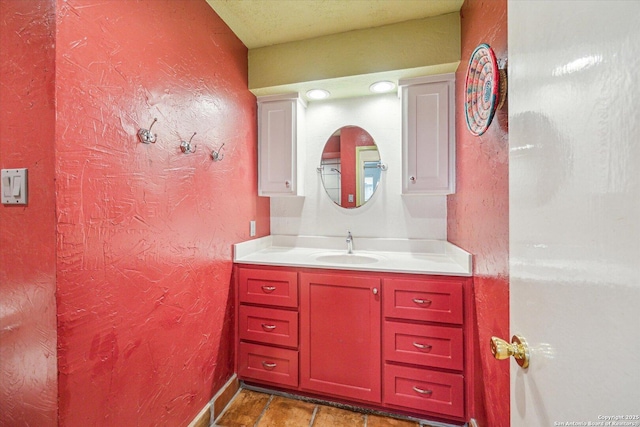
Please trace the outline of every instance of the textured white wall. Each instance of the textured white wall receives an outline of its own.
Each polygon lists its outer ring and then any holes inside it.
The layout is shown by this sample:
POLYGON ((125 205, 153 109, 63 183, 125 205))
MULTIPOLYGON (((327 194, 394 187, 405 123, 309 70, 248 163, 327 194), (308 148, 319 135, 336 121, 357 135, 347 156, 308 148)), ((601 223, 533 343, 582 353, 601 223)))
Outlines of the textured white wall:
POLYGON ((355 237, 385 237, 446 239, 446 196, 418 196, 402 197, 401 192, 401 103, 396 93, 364 97, 323 101, 309 103, 306 114, 306 162, 300 165, 304 169, 305 179, 304 198, 271 198, 271 234, 345 236, 349 229, 355 237), (336 205, 330 200, 322 186, 321 178, 316 169, 319 165, 324 144, 334 131, 345 125, 354 125, 362 127, 370 133, 376 142, 383 162, 388 163, 388 170, 384 174, 375 195, 362 207, 355 209, 344 209, 336 205))

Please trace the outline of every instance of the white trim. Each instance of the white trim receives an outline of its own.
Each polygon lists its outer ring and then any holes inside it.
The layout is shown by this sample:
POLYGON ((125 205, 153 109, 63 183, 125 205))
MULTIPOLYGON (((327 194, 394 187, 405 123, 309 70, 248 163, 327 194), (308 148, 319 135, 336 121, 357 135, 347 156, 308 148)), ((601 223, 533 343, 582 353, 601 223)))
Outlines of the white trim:
POLYGON ((306 109, 307 104, 303 97, 302 98, 298 92, 292 92, 288 93, 279 94, 271 95, 265 95, 256 97, 258 103, 267 102, 287 100, 296 100, 302 104, 306 109))
POLYGON ((411 78, 400 79, 398 82, 398 87, 419 84, 439 82, 443 82, 448 81, 455 82, 455 73, 447 73, 441 74, 428 76, 424 76, 411 78))

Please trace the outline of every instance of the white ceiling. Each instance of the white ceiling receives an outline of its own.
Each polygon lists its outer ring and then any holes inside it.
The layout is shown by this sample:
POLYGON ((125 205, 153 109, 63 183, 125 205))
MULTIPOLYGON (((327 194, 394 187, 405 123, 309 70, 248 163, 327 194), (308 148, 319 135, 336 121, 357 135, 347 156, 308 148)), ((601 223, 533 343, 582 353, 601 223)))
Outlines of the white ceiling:
POLYGON ((440 15, 459 11, 464 0, 206 0, 249 49, 312 38, 326 35, 379 26, 440 15))

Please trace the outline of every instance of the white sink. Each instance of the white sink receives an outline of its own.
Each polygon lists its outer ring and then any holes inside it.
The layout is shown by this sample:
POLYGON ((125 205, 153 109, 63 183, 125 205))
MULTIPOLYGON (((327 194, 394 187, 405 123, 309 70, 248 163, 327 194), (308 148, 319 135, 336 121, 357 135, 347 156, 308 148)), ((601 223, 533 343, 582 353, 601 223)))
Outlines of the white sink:
POLYGON ((356 264, 368 264, 377 263, 380 259, 376 257, 368 255, 358 254, 350 254, 342 253, 340 254, 335 253, 327 254, 316 256, 315 261, 322 262, 334 264, 347 264, 351 265, 356 264))

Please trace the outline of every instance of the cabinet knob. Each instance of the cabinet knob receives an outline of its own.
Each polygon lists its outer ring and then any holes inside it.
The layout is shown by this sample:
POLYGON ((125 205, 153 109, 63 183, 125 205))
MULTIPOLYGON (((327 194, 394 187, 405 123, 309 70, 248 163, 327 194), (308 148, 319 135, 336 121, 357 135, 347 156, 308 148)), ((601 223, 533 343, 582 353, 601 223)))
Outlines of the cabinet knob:
POLYGON ((377 295, 379 291, 378 290, 377 288, 373 288, 372 291, 374 295, 377 295))
POLYGON ((286 180, 285 183, 286 188, 291 188, 291 182, 288 180, 286 180))
POLYGON ((416 180, 415 176, 412 176, 409 178, 412 184, 415 184, 416 180))

